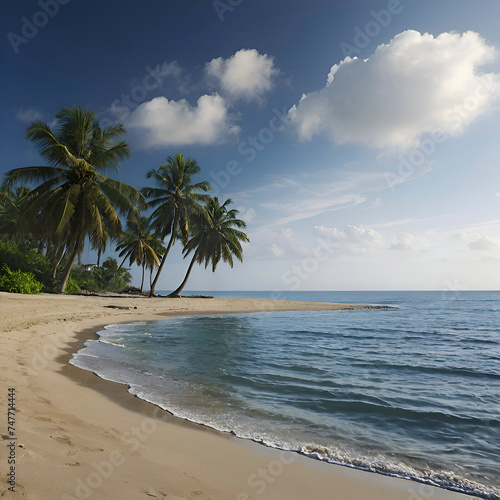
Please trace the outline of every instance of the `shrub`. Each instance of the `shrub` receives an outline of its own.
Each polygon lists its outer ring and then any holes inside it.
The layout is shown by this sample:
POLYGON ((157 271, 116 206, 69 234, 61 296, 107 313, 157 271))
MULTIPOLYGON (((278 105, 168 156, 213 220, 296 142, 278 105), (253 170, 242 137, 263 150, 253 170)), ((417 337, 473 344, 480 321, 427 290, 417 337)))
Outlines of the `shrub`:
POLYGON ((39 294, 43 287, 43 284, 36 280, 34 274, 30 272, 12 271, 5 262, 0 270, 0 291, 10 292, 11 293, 34 294, 39 294))
POLYGON ((64 294, 78 295, 81 291, 80 287, 73 277, 70 276, 67 283, 64 294))
POLYGON ((0 242, 0 262, 8 265, 10 269, 33 273, 38 281, 43 283, 48 292, 52 284, 52 276, 51 271, 52 267, 49 259, 34 249, 29 249, 27 246, 14 243, 6 240, 6 242, 0 242))
POLYGON ((96 293, 111 292, 120 292, 127 287, 133 277, 126 268, 119 268, 117 261, 113 258, 108 258, 103 263, 101 267, 95 267, 91 269, 87 269, 83 266, 74 266, 71 273, 71 277, 76 285, 81 289, 96 293))

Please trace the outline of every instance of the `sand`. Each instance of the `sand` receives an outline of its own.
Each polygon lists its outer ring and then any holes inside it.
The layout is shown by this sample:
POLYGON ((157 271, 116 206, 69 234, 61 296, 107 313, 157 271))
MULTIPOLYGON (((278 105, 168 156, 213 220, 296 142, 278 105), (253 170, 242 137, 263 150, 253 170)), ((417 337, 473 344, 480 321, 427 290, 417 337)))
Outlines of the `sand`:
POLYGON ((0 293, 0 405, 3 441, 0 456, 0 497, 52 500, 57 499, 163 499, 176 500, 229 499, 238 500, 261 499, 412 500, 473 498, 410 481, 323 463, 291 453, 274 450, 181 420, 129 394, 126 386, 102 380, 94 374, 68 364, 71 354, 81 348, 83 340, 95 337, 95 331, 106 324, 202 313, 226 313, 266 311, 339 309, 346 306, 334 304, 236 299, 85 297, 40 295, 30 296, 0 293), (9 388, 15 389, 15 411, 8 430, 7 421, 9 388), (15 493, 7 489, 15 483, 15 493), (8 458, 15 459, 15 464, 8 464, 8 458))

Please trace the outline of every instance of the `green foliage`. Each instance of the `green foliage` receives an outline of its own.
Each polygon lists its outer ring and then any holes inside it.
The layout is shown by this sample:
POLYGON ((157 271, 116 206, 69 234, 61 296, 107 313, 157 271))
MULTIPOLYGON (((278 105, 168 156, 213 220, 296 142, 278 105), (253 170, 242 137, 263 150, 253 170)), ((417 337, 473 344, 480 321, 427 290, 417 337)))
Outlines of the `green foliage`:
POLYGON ((7 264, 4 263, 0 270, 0 291, 13 293, 32 294, 39 294, 43 287, 43 284, 36 280, 34 274, 30 272, 12 271, 7 264))
POLYGON ((68 259, 58 286, 59 291, 63 293, 76 256, 83 251, 85 239, 89 239, 92 248, 103 249, 108 238, 119 235, 122 227, 118 212, 124 215, 137 210, 136 205, 145 206, 145 199, 137 189, 129 185, 112 179, 104 175, 108 170, 118 170, 119 163, 130 156, 128 145, 119 139, 126 133, 123 125, 100 126, 93 112, 75 106, 71 108, 64 108, 55 115, 58 122, 58 128, 52 131, 50 126, 40 121, 32 122, 26 132, 26 136, 35 146, 48 165, 17 168, 5 173, 2 187, 6 193, 21 183, 36 184, 23 208, 22 220, 37 220, 37 229, 49 241, 63 242, 68 251, 68 259))
POLYGON ((185 280, 175 293, 180 293, 195 262, 215 269, 221 260, 233 267, 233 257, 242 261, 242 242, 248 241, 247 235, 238 229, 245 229, 245 223, 236 218, 237 211, 228 209, 229 199, 223 204, 206 194, 212 189, 207 181, 195 182, 193 178, 202 172, 196 161, 181 154, 172 155, 156 169, 150 170, 146 176, 155 186, 139 189, 107 177, 109 171, 118 171, 120 162, 129 157, 129 148, 122 138, 125 133, 123 125, 100 126, 93 112, 74 107, 61 109, 56 115, 58 126, 53 129, 40 121, 32 122, 26 132, 26 138, 32 142, 47 164, 13 169, 5 174, 0 185, 0 265, 7 264, 2 276, 3 281, 29 282, 26 273, 34 275, 34 282, 43 284, 45 291, 77 293, 82 289, 94 292, 121 292, 133 279, 128 270, 120 267, 115 259, 109 259, 100 266, 92 269, 74 265, 77 257, 82 254, 86 243, 101 256, 109 240, 117 240, 120 259, 142 267, 141 291, 146 270, 158 268, 149 293, 154 296, 157 283, 170 250, 177 240, 184 246, 184 255, 194 254, 185 280), (139 209, 148 207, 153 210, 149 219, 140 216, 139 209), (123 232, 120 216, 127 216, 127 231, 123 232), (163 247, 163 240, 168 237, 168 244, 163 247))
POLYGON ((108 258, 101 266, 88 269, 84 266, 73 266, 70 280, 67 286, 72 282, 72 287, 96 293, 115 292, 122 292, 132 280, 132 275, 124 268, 119 268, 116 259, 112 258, 108 258))
POLYGON ((71 276, 68 280, 65 290, 64 294, 77 295, 81 292, 81 289, 76 280, 72 277, 71 276))
POLYGON ((30 249, 25 245, 21 245, 11 241, 0 242, 0 263, 4 263, 8 265, 10 269, 17 270, 24 272, 32 272, 37 280, 43 284, 45 288, 44 291, 49 291, 52 285, 51 266, 50 260, 42 255, 36 250, 30 249))

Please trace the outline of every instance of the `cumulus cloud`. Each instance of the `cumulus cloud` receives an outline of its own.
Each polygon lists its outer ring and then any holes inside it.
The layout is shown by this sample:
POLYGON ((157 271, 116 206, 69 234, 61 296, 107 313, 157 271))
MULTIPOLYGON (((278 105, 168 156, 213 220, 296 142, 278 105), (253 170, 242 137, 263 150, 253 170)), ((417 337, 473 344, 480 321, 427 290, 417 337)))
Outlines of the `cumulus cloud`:
POLYGON ((272 243, 268 248, 271 252, 273 256, 278 257, 283 257, 285 254, 283 250, 275 243, 272 243))
POLYGON ((393 236, 390 248, 397 250, 410 251, 418 251, 416 252, 426 251, 430 249, 430 243, 426 237, 419 235, 414 235, 410 233, 404 232, 400 232, 393 236))
POLYGON ((478 251, 488 251, 496 249, 497 245, 492 239, 486 236, 481 236, 468 243, 468 247, 473 250, 478 251))
POLYGON ((257 50, 253 49, 241 49, 232 56, 226 59, 219 57, 207 63, 205 68, 207 75, 217 81, 221 86, 223 90, 231 96, 236 98, 243 97, 249 100, 259 98, 273 87, 273 79, 279 74, 279 70, 274 66, 274 58, 266 54, 259 54, 257 50))
POLYGON ((387 244, 383 236, 377 231, 367 228, 349 225, 342 230, 335 228, 329 228, 322 225, 314 227, 314 232, 322 238, 328 241, 328 245, 338 253, 349 254, 364 254, 371 250, 386 248, 387 244))
POLYGON ((342 230, 335 228, 329 228, 321 225, 314 228, 315 233, 321 237, 327 240, 330 247, 335 249, 337 253, 354 255, 359 254, 365 254, 372 251, 379 250, 403 250, 408 251, 421 252, 429 250, 431 245, 427 238, 423 236, 404 232, 400 232, 390 235, 383 235, 378 231, 368 228, 349 225, 342 230))
MULTIPOLYGON (((500 239, 496 231, 494 232, 488 231, 490 235, 483 234, 477 231, 471 232, 460 230, 461 231, 456 231, 450 234, 451 239, 459 242, 463 245, 464 244, 471 250, 475 251, 486 252, 496 250, 500 244, 500 239)), ((480 232, 483 229, 479 228, 480 232)))
POLYGON ((190 145, 194 144, 205 145, 221 143, 235 136, 240 131, 239 127, 234 125, 232 118, 228 112, 225 100, 220 95, 204 95, 199 98, 195 107, 184 99, 176 101, 161 97, 155 98, 138 106, 127 121, 127 129, 135 133, 138 146, 144 148, 151 148, 175 145, 190 145))
POLYGON ((238 216, 238 218, 243 220, 247 223, 250 224, 254 222, 255 222, 256 216, 257 215, 255 210, 251 207, 247 208, 244 206, 240 206, 235 208, 239 211, 238 216))
POLYGON ((444 134, 457 135, 463 132, 469 124, 490 108, 493 101, 498 97, 500 86, 500 75, 481 73, 478 68, 494 60, 495 48, 489 45, 477 33, 469 31, 462 34, 445 32, 436 37, 409 30, 398 35, 388 43, 378 46, 374 54, 365 60, 348 57, 331 68, 326 85, 323 89, 303 95, 298 105, 292 107, 289 114, 300 138, 307 141, 316 135, 325 136, 338 143, 355 143, 383 149, 407 150, 418 146, 421 135, 439 130, 444 134))

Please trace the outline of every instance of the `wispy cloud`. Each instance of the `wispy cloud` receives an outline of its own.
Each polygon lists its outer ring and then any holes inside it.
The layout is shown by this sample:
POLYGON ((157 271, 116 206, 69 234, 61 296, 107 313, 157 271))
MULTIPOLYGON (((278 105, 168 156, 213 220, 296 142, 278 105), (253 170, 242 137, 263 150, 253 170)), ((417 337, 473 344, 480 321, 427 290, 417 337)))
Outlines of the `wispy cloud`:
POLYGON ((17 113, 16 118, 23 123, 28 124, 34 121, 43 120, 44 118, 43 113, 36 109, 31 107, 27 108, 20 108, 17 113))

